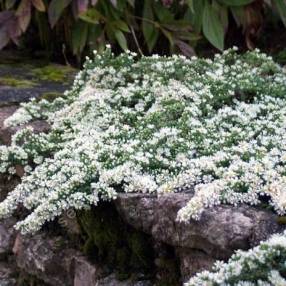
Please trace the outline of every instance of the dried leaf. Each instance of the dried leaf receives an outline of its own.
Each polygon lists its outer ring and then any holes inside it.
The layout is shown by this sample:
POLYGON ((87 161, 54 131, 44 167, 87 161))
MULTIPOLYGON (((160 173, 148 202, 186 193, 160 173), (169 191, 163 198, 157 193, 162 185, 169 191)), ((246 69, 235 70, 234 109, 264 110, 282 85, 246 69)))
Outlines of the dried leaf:
POLYGON ((5 47, 8 43, 9 41, 9 37, 7 31, 5 27, 4 27, 0 29, 0 50, 5 47))
POLYGON ((195 55, 195 51, 194 50, 190 45, 185 42, 180 40, 176 40, 175 43, 176 45, 185 56, 190 57, 195 55))
POLYGON ((8 22, 10 18, 11 19, 14 15, 14 11, 4 11, 0 12, 0 24, 5 23, 3 24, 7 23, 7 20, 8 22))
POLYGON ((22 0, 16 12, 16 17, 17 15, 19 25, 22 31, 25 32, 27 29, 31 19, 31 1, 29 0, 22 0))
POLYGON ((6 0, 5 2, 5 6, 7 10, 11 9, 14 5, 16 2, 16 0, 6 0))
POLYGON ((43 0, 32 0, 32 3, 33 5, 38 11, 43 12, 47 9, 46 8, 44 4, 43 0))

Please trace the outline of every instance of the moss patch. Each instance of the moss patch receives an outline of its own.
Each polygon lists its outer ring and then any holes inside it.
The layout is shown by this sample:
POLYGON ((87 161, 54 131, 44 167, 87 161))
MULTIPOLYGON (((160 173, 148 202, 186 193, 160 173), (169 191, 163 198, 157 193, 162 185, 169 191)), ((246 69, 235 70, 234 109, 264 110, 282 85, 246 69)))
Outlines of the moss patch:
POLYGON ((9 86, 19 88, 28 88, 33 87, 37 85, 34 81, 23 79, 16 78, 9 76, 5 77, 0 77, 0 86, 9 86))
POLYGON ((63 66, 54 64, 51 64, 46 66, 33 69, 32 73, 38 80, 45 81, 60 82, 64 82, 65 80, 69 80, 72 75, 73 75, 75 71, 76 70, 71 67, 67 66, 63 66))
POLYGON ((63 93, 55 92, 46 92, 48 93, 43 93, 39 98, 38 96, 37 101, 44 99, 50 102, 54 101, 55 99, 63 96, 63 93))
POLYGON ((280 224, 284 224, 282 225, 286 224, 286 216, 282 216, 277 218, 277 222, 280 224))
POLYGON ((136 230, 123 222, 112 203, 103 203, 87 212, 81 212, 78 217, 83 230, 86 235, 85 243, 82 250, 92 259, 98 262, 108 265, 111 269, 116 271, 118 279, 126 279, 132 275, 132 273, 141 273, 153 275, 154 267, 154 253, 151 241, 151 237, 143 233, 136 230))

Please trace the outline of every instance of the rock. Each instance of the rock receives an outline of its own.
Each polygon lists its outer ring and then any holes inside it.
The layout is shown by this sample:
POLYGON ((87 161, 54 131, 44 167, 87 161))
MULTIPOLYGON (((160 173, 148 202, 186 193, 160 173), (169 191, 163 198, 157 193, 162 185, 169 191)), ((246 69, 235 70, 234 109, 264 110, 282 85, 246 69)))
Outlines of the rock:
POLYGON ((8 219, 6 219, 0 222, 0 258, 2 258, 9 254, 11 254, 16 236, 16 231, 13 226, 16 222, 16 219, 12 217, 8 219))
POLYGON ((50 127, 48 123, 42 120, 36 120, 30 123, 21 126, 13 127, 4 127, 4 121, 16 111, 18 107, 14 105, 10 106, 8 106, 0 107, 0 143, 7 145, 11 144, 11 139, 12 135, 16 133, 17 131, 29 126, 33 127, 35 133, 46 132, 50 131, 50 127))
POLYGON ((4 200, 9 192, 11 191, 19 184, 20 180, 18 176, 12 176, 1 174, 0 175, 0 202, 4 200))
POLYGON ((136 228, 152 235, 154 239, 176 247, 195 249, 201 250, 212 257, 219 259, 226 259, 237 249, 247 249, 257 244, 261 240, 265 240, 270 234, 280 231, 281 227, 277 222, 277 216, 269 211, 245 205, 241 205, 237 207, 224 205, 206 209, 199 221, 192 220, 188 223, 181 223, 176 220, 178 210, 184 206, 191 198, 193 194, 175 193, 158 197, 146 194, 119 194, 118 198, 115 202, 117 209, 126 222, 136 228))
POLYGON ((147 194, 119 194, 115 204, 118 211, 125 221, 137 229, 152 235, 155 241, 159 241, 172 246, 176 249, 180 260, 180 266, 182 277, 186 278, 203 269, 209 269, 214 261, 218 259, 227 260, 236 249, 248 249, 258 244, 260 240, 265 240, 272 234, 282 230, 282 226, 277 223, 277 216, 273 213, 269 211, 247 205, 233 206, 223 205, 207 209, 203 213, 199 221, 192 220, 188 223, 181 223, 176 220, 178 210, 184 206, 192 197, 192 193, 176 193, 158 197, 147 194))
POLYGON ((125 281, 120 281, 117 279, 115 274, 114 273, 110 275, 97 281, 97 284, 94 285, 99 286, 150 286, 154 285, 149 281, 147 280, 141 281, 132 281, 132 279, 124 280, 125 281))
POLYGON ((17 284, 17 280, 15 279, 15 275, 16 275, 15 271, 12 266, 7 263, 0 262, 0 286, 16 286, 17 284))
POLYGON ((31 237, 19 235, 17 236, 13 250, 17 265, 23 272, 34 276, 49 285, 54 286, 93 286, 98 285, 97 281, 104 275, 100 267, 89 262, 88 259, 75 249, 70 248, 66 240, 62 237, 51 237, 44 233, 40 233, 31 237))
POLYGON ((44 66, 34 65, 32 60, 29 61, 29 65, 23 64, 22 59, 20 59, 15 63, 1 65, 1 58, 0 60, 0 103, 17 103, 29 101, 32 98, 36 98, 40 97, 44 94, 51 93, 62 93, 71 86, 76 70, 66 66, 56 65, 50 65, 44 66), (53 75, 61 73, 60 78, 53 78, 53 75))
POLYGON ((5 135, 4 126, 4 121, 9 117, 17 110, 18 106, 12 105, 14 106, 0 106, 0 144, 8 144, 5 142, 8 142, 7 137, 11 138, 11 134, 7 135, 5 135))
POLYGON ((74 270, 75 268, 74 281, 73 286, 95 286, 97 282, 99 276, 101 272, 101 270, 94 265, 87 261, 88 260, 84 257, 79 256, 74 258, 74 270))
POLYGON ((55 237, 51 238, 44 234, 38 234, 31 237, 24 237, 19 234, 16 239, 15 244, 13 249, 17 265, 21 270, 36 277, 49 285, 66 286, 73 285, 73 263, 74 256, 81 255, 74 250, 66 248, 62 237, 55 237))
POLYGON ((204 270, 211 270, 212 266, 215 261, 215 259, 200 250, 184 248, 178 248, 176 249, 176 253, 179 258, 180 262, 180 268, 182 279, 182 280, 186 282, 189 278, 198 272, 200 272, 204 270))

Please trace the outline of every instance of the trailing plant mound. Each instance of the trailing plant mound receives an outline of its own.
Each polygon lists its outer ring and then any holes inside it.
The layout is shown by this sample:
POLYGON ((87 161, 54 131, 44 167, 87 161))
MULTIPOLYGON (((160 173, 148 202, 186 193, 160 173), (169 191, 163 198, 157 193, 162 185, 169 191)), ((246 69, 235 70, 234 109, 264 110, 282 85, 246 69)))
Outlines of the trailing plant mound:
POLYGON ((95 56, 94 60, 87 59, 84 70, 78 74, 71 91, 51 102, 44 99, 23 104, 21 108, 5 122, 6 126, 13 126, 41 118, 47 120, 52 126, 50 133, 34 134, 32 128, 25 128, 14 135, 11 146, 0 146, 1 172, 16 173, 16 165, 23 165, 26 173, 21 183, 0 205, 0 213, 2 217, 9 215, 22 203, 32 214, 16 225, 24 233, 37 231, 45 222, 53 219, 71 206, 77 209, 88 208, 102 200, 115 199, 118 192, 154 192, 160 194, 194 189, 195 196, 178 214, 178 220, 187 221, 191 218, 198 219, 204 208, 222 203, 237 204, 243 202, 259 205, 261 195, 269 197, 269 204, 280 214, 284 214, 286 205, 285 180, 285 167, 286 152, 285 148, 286 80, 285 71, 264 54, 254 51, 239 56, 233 49, 216 56, 213 61, 209 59, 187 59, 183 56, 163 57, 144 57, 137 61, 135 54, 127 53, 115 58, 108 48, 104 54, 95 56))
MULTIPOLYGON (((257 50, 240 55, 235 48, 215 56, 213 60, 193 58, 189 59, 183 56, 161 57, 156 55, 137 59, 137 55, 129 52, 115 57, 108 47, 104 53, 86 61, 84 68, 76 77, 73 88, 62 97, 56 97, 54 101, 40 100, 26 103, 13 115, 5 121, 5 126, 15 126, 37 119, 47 120, 51 126, 51 132, 35 134, 31 128, 26 128, 13 135, 11 146, 0 146, 1 172, 14 174, 19 165, 24 167, 25 174, 20 185, 15 188, 0 205, 0 217, 10 216, 20 203, 30 211, 30 215, 15 225, 23 233, 32 233, 40 229, 46 222, 54 219, 69 208, 87 209, 101 201, 114 200, 119 192, 141 192, 161 194, 172 192, 194 191, 194 196, 178 214, 178 220, 184 222, 194 219, 199 219, 205 208, 224 203, 236 205, 242 203, 257 205, 268 203, 271 208, 281 215, 286 213, 286 151, 285 147, 286 127, 286 71, 270 58, 257 50)), ((256 263, 267 264, 268 260, 255 259, 247 269, 253 270, 252 265, 256 263)), ((218 282, 206 285, 253 285, 218 282)), ((285 248, 283 244, 277 253, 278 258, 284 257, 285 248)), ((276 236, 283 242, 285 237, 276 236)))

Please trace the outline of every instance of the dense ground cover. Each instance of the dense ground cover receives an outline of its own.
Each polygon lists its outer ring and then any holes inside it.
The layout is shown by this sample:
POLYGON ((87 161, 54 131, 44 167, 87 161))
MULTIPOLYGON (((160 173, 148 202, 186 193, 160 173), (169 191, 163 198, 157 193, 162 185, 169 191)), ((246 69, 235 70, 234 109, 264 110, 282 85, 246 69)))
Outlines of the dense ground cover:
MULTIPOLYGON (((161 195, 167 192, 181 192, 193 190, 195 195, 178 214, 178 221, 186 222, 190 219, 199 219, 205 208, 224 203, 236 205, 242 203, 258 205, 266 203, 279 214, 286 214, 285 177, 286 77, 285 71, 270 58, 256 50, 240 56, 233 48, 211 59, 186 58, 182 56, 162 57, 157 56, 137 58, 136 54, 128 52, 115 57, 108 48, 104 53, 86 61, 84 69, 77 76, 72 89, 52 102, 45 100, 27 102, 11 117, 4 122, 8 126, 15 126, 36 119, 45 119, 52 125, 49 134, 34 134, 31 128, 23 129, 14 135, 11 146, 0 146, 1 173, 15 173, 17 164, 23 166, 26 171, 21 184, 16 187, 0 205, 0 217, 10 216, 20 203, 32 212, 15 226, 23 233, 32 233, 40 229, 45 222, 52 220, 69 208, 81 209, 96 205, 101 200, 115 199, 118 192, 152 192, 161 195)), ((282 278, 278 272, 285 273, 285 237, 278 235, 268 242, 247 253, 238 252, 226 266, 218 266, 219 274, 204 273, 190 281, 190 285, 253 285, 238 282, 243 273, 263 268, 262 282, 282 278), (268 259, 262 259, 263 255, 273 258, 274 263, 271 267, 268 259), (241 267, 238 272, 236 265, 238 260, 241 267)), ((245 281, 253 282, 258 277, 246 276, 245 281)))

